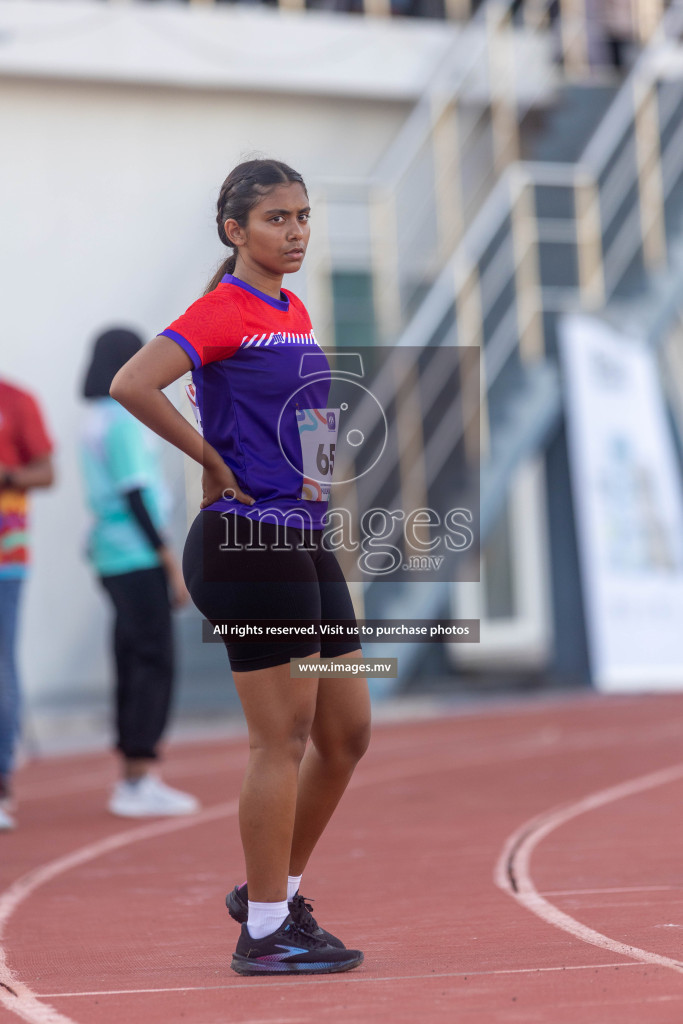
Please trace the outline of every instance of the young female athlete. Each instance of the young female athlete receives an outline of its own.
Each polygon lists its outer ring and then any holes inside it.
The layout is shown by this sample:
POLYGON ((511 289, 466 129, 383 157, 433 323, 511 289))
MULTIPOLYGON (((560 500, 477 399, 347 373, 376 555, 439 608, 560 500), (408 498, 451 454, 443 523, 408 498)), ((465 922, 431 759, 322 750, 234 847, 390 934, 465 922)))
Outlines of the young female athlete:
MULTIPOLYGON (((220 240, 233 250, 198 301, 127 363, 112 382, 111 394, 144 423, 203 466, 203 502, 186 541, 183 562, 186 583, 196 605, 209 621, 244 619, 256 626, 265 620, 356 621, 347 586, 335 556, 320 543, 326 502, 306 486, 306 459, 298 428, 301 418, 326 408, 330 379, 301 380, 303 354, 324 360, 302 302, 292 293, 281 289, 283 275, 300 269, 309 239, 309 198, 301 175, 275 160, 253 160, 238 165, 223 183, 218 200, 217 224, 220 240), (191 369, 203 438, 172 405, 161 390, 191 369)), ((248 881, 227 896, 229 912, 243 925, 231 967, 240 974, 336 972, 356 967, 364 956, 319 927, 298 889, 305 866, 367 746, 370 733, 370 702, 365 678, 290 678, 290 659, 360 656, 358 640, 266 642, 250 634, 248 643, 226 641, 234 679, 248 725, 250 753, 240 799, 239 821, 248 881)))

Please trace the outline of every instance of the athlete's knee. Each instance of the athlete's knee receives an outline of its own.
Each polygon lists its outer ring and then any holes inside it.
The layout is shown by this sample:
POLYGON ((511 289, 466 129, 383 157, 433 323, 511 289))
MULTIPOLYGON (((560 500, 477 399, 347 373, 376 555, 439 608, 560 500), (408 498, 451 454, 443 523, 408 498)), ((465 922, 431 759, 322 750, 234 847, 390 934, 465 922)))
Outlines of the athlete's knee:
POLYGON ((321 757, 328 762, 348 766, 352 766, 359 762, 367 751, 369 745, 371 732, 370 721, 359 723, 354 727, 332 736, 314 738, 316 749, 321 757))
POLYGON ((279 735, 275 737, 258 737, 250 740, 250 750, 252 754, 264 759, 274 759, 281 762, 288 762, 299 764, 303 757, 306 746, 307 738, 300 735, 294 735, 286 737, 279 735))
POLYGON ((312 725, 313 717, 312 713, 301 712, 293 717, 288 723, 280 723, 274 730, 253 732, 250 736, 250 749, 263 755, 270 755, 299 763, 303 757, 310 734, 312 725))
POLYGON ((370 741, 371 731, 370 721, 357 727, 355 731, 348 737, 346 743, 348 757, 357 763, 364 756, 368 749, 370 741))

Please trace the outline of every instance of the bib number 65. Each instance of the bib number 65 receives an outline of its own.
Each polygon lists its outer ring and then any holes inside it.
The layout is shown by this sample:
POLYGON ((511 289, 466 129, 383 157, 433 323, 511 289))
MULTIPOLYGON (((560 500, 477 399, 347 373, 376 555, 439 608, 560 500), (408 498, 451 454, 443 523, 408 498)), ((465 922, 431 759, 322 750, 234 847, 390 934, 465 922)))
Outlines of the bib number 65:
POLYGON ((327 447, 324 443, 320 443, 317 450, 316 463, 320 476, 325 477, 333 474, 334 459, 336 444, 331 442, 327 447), (329 448, 329 454, 326 453, 326 447, 329 448))

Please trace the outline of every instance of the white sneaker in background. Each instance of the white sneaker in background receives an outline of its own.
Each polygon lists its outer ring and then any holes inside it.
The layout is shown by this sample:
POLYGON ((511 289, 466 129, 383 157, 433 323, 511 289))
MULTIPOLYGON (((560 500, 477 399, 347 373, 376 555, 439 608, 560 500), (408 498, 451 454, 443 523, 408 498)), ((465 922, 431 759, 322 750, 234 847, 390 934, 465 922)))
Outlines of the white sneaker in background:
POLYGON ((10 808, 9 800, 0 799, 0 831, 10 830, 16 827, 16 822, 9 812, 10 808))
POLYGON ((197 812, 200 807, 199 801, 193 796, 170 787, 155 775, 150 773, 133 782, 124 780, 117 783, 109 803, 108 808, 111 813, 118 816, 135 818, 146 817, 184 815, 197 812))

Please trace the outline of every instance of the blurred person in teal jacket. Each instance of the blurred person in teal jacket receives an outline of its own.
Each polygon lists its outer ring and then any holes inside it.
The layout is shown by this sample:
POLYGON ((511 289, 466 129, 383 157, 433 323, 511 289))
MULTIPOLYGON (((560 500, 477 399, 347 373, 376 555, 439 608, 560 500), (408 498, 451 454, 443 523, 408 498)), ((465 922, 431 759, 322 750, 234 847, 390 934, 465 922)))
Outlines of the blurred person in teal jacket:
POLYGON ((88 557, 114 608, 113 652, 116 670, 115 712, 117 740, 116 747, 122 758, 123 778, 117 783, 109 803, 110 812, 121 817, 142 817, 193 813, 199 807, 195 798, 165 785, 153 769, 158 756, 158 746, 167 724, 173 691, 174 661, 171 608, 183 606, 189 600, 179 563, 164 539, 164 492, 151 432, 108 395, 114 375, 143 344, 134 332, 114 327, 97 337, 83 388, 88 404, 81 441, 81 462, 88 502, 94 519, 88 540, 88 557))

